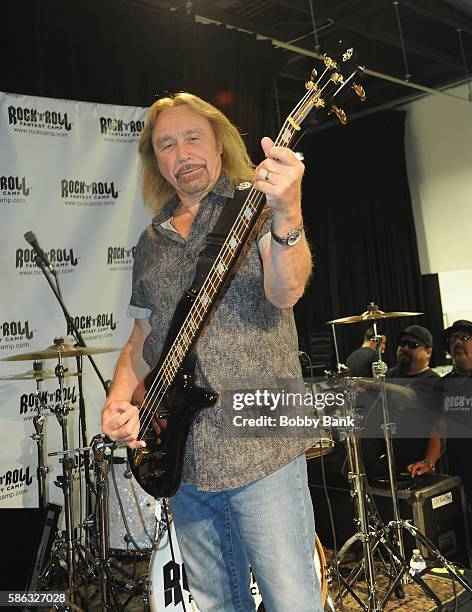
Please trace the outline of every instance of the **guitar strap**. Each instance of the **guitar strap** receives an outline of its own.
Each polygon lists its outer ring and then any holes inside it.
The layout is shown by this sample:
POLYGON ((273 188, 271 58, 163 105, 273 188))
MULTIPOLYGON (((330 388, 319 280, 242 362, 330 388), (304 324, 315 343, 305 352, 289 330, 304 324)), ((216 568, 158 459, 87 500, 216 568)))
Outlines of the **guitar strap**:
MULTIPOLYGON (((247 188, 236 188, 234 197, 225 204, 212 231, 207 236, 204 247, 199 256, 195 276, 190 289, 190 292, 196 295, 200 290, 209 274, 211 269, 221 250, 234 223, 245 202, 250 185, 249 183, 247 188)), ((185 367, 190 373, 195 371, 196 357, 194 348, 187 356, 185 360, 185 367)), ((215 297, 215 301, 221 298, 229 283, 225 282, 219 289, 215 297)))
MULTIPOLYGON (((225 204, 212 231, 207 236, 204 248, 201 252, 197 264, 196 273, 191 288, 191 293, 198 293, 207 277, 240 211, 247 197, 249 187, 246 189, 236 188, 234 197, 225 204)), ((226 284, 221 286, 216 296, 216 300, 221 298, 226 284)))

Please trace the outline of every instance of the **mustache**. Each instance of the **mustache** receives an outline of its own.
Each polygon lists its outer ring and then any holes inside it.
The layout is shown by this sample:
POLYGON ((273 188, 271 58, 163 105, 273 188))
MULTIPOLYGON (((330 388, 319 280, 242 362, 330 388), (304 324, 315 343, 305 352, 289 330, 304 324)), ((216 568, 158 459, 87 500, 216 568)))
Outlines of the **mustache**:
POLYGON ((175 174, 176 178, 180 178, 179 177, 187 172, 197 169, 204 168, 206 164, 186 164, 182 166, 181 166, 175 174))

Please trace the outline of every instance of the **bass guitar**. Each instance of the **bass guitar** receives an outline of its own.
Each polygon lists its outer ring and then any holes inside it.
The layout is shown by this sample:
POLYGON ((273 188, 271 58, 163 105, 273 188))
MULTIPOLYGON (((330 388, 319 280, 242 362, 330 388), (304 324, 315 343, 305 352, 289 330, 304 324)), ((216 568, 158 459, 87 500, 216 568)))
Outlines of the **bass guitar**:
MULTIPOLYGON (((180 486, 186 440, 192 422, 200 411, 215 404, 218 397, 213 391, 196 387, 189 362, 189 357, 209 320, 210 316, 222 294, 230 282, 234 269, 244 255, 244 247, 248 241, 264 207, 263 194, 251 187, 206 277, 197 290, 188 290, 180 300, 173 318, 163 352, 157 364, 138 386, 131 401, 139 407, 141 425, 138 438, 146 441, 146 448, 128 449, 128 458, 131 470, 140 485, 146 492, 155 497, 171 497, 180 486), (165 424, 157 438, 153 423, 158 421, 165 424)), ((302 125, 310 114, 316 113, 318 119, 334 114, 345 125, 347 116, 338 105, 338 100, 345 93, 352 90, 363 100, 365 96, 363 89, 354 79, 362 73, 362 69, 355 61, 353 49, 345 49, 334 59, 324 54, 322 72, 319 78, 315 69, 306 85, 306 92, 286 119, 275 141, 276 146, 291 147, 301 134, 302 125)))

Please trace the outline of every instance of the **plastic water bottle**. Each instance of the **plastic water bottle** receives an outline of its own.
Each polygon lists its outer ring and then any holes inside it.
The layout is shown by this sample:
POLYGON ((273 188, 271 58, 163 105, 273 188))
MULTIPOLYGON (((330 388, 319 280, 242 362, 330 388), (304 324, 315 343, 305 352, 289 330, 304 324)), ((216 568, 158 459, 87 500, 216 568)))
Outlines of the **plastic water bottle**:
POLYGON ((418 574, 426 569, 426 562, 421 554, 420 549, 413 549, 412 556, 410 562, 410 573, 414 574, 418 574))

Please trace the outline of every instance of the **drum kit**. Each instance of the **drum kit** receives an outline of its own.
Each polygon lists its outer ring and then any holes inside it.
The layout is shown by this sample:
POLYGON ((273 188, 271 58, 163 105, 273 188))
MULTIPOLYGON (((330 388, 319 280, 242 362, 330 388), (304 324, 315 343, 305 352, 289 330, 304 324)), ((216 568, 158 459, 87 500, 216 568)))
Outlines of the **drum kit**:
MULTIPOLYGON (((47 456, 58 456, 63 471, 54 484, 61 489, 64 501, 64 531, 57 535, 51 554, 31 590, 57 588, 58 576, 66 577, 71 607, 80 610, 90 585, 99 586, 102 610, 125 610, 120 598, 122 592, 141 597, 142 609, 159 610, 187 609, 197 611, 186 582, 185 569, 173 534, 174 528, 165 499, 157 500, 147 495, 133 479, 125 458, 115 455, 117 445, 101 434, 93 437, 91 443, 78 448, 69 448, 68 423, 69 405, 63 399, 64 381, 70 377, 82 377, 82 358, 120 349, 74 346, 59 338, 43 350, 6 357, 2 361, 32 361, 32 369, 22 373, 0 377, 2 381, 34 381, 36 385, 35 400, 34 433, 30 436, 37 444, 38 506, 44 510, 48 503, 48 472, 44 452, 46 406, 42 398, 42 381, 57 378, 61 400, 52 408, 61 429, 62 449, 47 456), (75 520, 73 498, 73 468, 77 455, 84 466, 87 516, 79 525, 75 520), (150 560, 147 574, 128 569, 119 561, 120 557, 150 560), (77 371, 68 371, 64 366, 64 358, 76 357, 77 371), (45 360, 57 360, 54 371, 43 366, 45 360)), ((442 603, 420 575, 410 572, 403 543, 403 531, 407 531, 430 550, 438 563, 467 590, 472 590, 452 565, 431 544, 417 528, 401 518, 399 513, 392 446, 394 424, 390 422, 385 384, 386 365, 382 362, 381 339, 376 325, 383 319, 420 315, 412 312, 383 312, 372 302, 364 313, 331 321, 338 370, 327 380, 342 389, 345 399, 343 417, 351 417, 354 425, 341 429, 340 437, 346 448, 352 497, 355 508, 357 533, 344 544, 330 564, 326 565, 323 549, 316 535, 315 563, 323 594, 323 605, 329 600, 327 593, 328 579, 338 580, 339 590, 333 605, 339 604, 348 592, 365 611, 382 611, 393 593, 401 598, 404 585, 414 580, 438 606, 442 603), (377 384, 380 397, 394 520, 384 526, 370 509, 368 484, 363 466, 360 445, 361 424, 356 411, 357 390, 359 385, 377 384), (371 379, 358 379, 347 376, 339 359, 336 335, 336 325, 369 322, 374 328, 377 356, 371 379), (390 559, 389 588, 381 598, 377 588, 375 558, 390 559), (362 545, 362 557, 354 566, 347 577, 339 568, 355 544, 362 545), (362 578, 367 586, 367 599, 354 587, 362 578)), ((333 449, 333 437, 322 438, 307 454, 309 458, 322 458, 333 449)), ((257 610, 265 610, 254 578, 251 587, 257 610)))
POLYGON ((67 590, 71 607, 76 610, 87 609, 87 599, 92 586, 99 587, 102 610, 124 610, 127 603, 121 603, 120 595, 141 596, 143 609, 162 609, 156 603, 162 596, 168 601, 168 596, 158 582, 169 569, 169 558, 163 563, 168 551, 167 525, 173 523, 163 509, 167 510, 165 500, 156 500, 146 494, 132 477, 126 458, 114 455, 117 445, 101 434, 94 436, 88 446, 70 448, 68 419, 71 408, 67 401, 63 401, 65 379, 82 376, 82 357, 109 353, 121 349, 74 346, 57 337, 53 344, 42 350, 5 357, 3 361, 32 361, 32 369, 18 374, 0 376, 0 381, 34 381, 36 386, 33 423, 35 432, 31 435, 37 446, 38 508, 48 510, 48 480, 50 471, 45 454, 47 411, 51 410, 59 422, 61 434, 61 449, 47 454, 48 457, 58 457, 63 470, 53 483, 62 490, 64 517, 64 531, 57 533, 49 560, 45 559, 40 572, 35 572, 35 580, 28 585, 28 590, 67 590), (84 467, 85 500, 80 499, 80 505, 85 504, 87 514, 84 521, 76 522, 74 510, 74 478, 73 469, 77 462, 84 467), (146 558, 151 560, 149 578, 128 569, 118 561, 120 557, 126 560, 146 558), (44 380, 57 379, 59 387, 58 400, 53 406, 45 405, 42 385, 44 380), (63 360, 72 357, 77 359, 77 371, 68 371, 63 360), (54 371, 43 366, 45 360, 57 360, 54 371), (159 556, 152 550, 159 550, 159 556))
MULTIPOLYGON (((415 582, 432 601, 442 610, 441 601, 419 574, 412 571, 406 558, 403 537, 405 531, 410 533, 418 543, 425 547, 437 564, 444 568, 451 578, 457 580, 467 591, 472 592, 471 588, 456 569, 434 546, 419 529, 400 517, 392 438, 395 433, 395 424, 390 420, 385 378, 387 366, 382 359, 382 335, 378 333, 378 322, 387 319, 415 316, 423 314, 418 312, 383 312, 371 301, 366 311, 361 314, 336 319, 326 322, 331 325, 337 365, 335 373, 329 375, 330 382, 343 392, 345 400, 339 414, 349 426, 338 429, 338 438, 344 443, 349 471, 348 475, 354 507, 357 532, 340 548, 327 568, 327 575, 338 581, 339 589, 334 603, 340 603, 346 594, 350 594, 361 609, 375 612, 383 610, 394 593, 399 599, 404 597, 403 586, 415 582), (362 458, 360 443, 364 421, 363 416, 356 409, 359 388, 368 385, 373 385, 380 399, 383 437, 385 444, 393 519, 386 526, 382 523, 373 506, 362 458), (373 326, 377 360, 372 363, 372 378, 349 377, 349 370, 340 363, 336 333, 336 325, 367 323, 373 326), (353 547, 360 542, 362 546, 362 557, 353 566, 346 577, 340 567, 353 547), (377 586, 376 573, 379 569, 387 574, 389 581, 387 591, 381 595, 377 586), (356 592, 355 585, 361 578, 365 583, 367 595, 362 591, 356 592), (386 570, 386 561, 390 559, 390 567, 386 570), (382 563, 376 564, 376 557, 382 563)), ((332 436, 328 438, 321 438, 316 445, 307 451, 307 458, 321 457, 332 451, 334 444, 332 436)))

